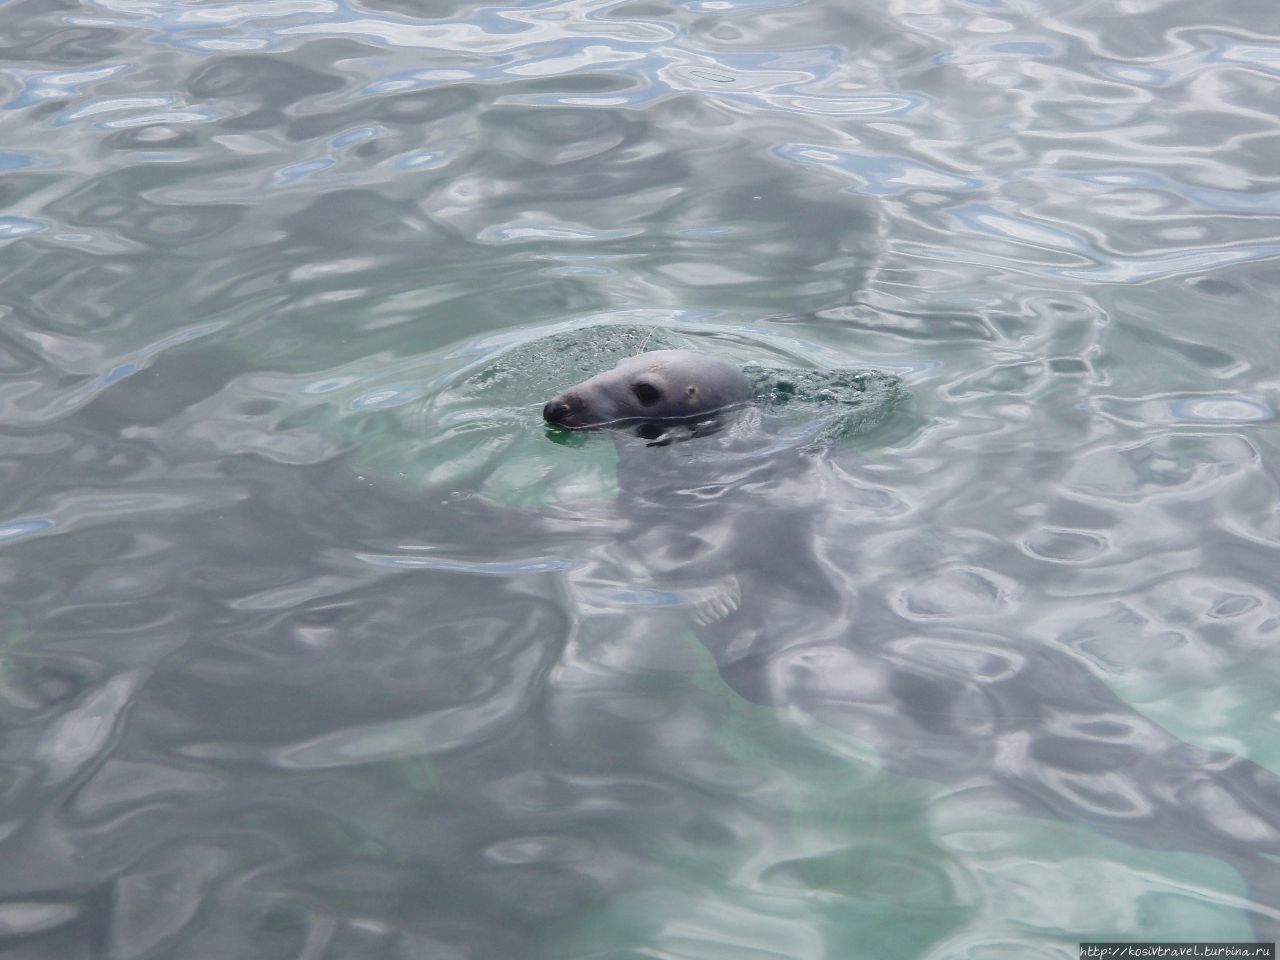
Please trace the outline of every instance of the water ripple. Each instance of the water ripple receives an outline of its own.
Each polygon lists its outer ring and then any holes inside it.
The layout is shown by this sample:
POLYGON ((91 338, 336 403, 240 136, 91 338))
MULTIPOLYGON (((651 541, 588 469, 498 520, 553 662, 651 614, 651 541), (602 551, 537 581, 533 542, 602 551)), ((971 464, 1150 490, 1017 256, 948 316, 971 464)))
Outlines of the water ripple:
POLYGON ((528 709, 534 672, 542 662, 542 652, 535 647, 508 660, 506 685, 476 703, 397 720, 368 725, 349 725, 333 733, 302 742, 265 750, 213 743, 190 744, 180 750, 186 756, 208 759, 257 759, 270 765, 286 769, 323 769, 381 762, 391 759, 430 755, 476 745, 495 736, 505 727, 516 720, 528 709))
POLYGON ((1280 35, 1257 4, 914 2, 860 5, 823 0, 441 0, 427 8, 410 0, 19 0, 0 24, 0 473, 8 499, 0 516, 0 798, 0 934, 23 956, 711 956, 846 956, 870 941, 884 957, 1068 954, 1080 940, 1273 940, 1280 911, 1272 860, 1280 851, 1276 550, 1280 550, 1275 314, 1280 250, 1280 35), (892 370, 905 380, 902 402, 836 443, 817 421, 751 406, 719 434, 664 446, 547 430, 539 412, 548 396, 634 352, 661 346, 708 349, 755 368, 892 370))

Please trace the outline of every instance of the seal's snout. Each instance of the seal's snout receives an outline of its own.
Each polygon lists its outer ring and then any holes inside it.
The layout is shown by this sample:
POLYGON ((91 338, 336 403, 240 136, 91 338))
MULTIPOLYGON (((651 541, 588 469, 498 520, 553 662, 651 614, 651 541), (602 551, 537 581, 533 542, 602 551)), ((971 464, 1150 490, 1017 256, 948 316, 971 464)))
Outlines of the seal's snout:
POLYGON ((570 415, 573 409, 572 405, 560 397, 555 397, 543 407, 543 417, 545 421, 552 424, 563 425, 570 415))

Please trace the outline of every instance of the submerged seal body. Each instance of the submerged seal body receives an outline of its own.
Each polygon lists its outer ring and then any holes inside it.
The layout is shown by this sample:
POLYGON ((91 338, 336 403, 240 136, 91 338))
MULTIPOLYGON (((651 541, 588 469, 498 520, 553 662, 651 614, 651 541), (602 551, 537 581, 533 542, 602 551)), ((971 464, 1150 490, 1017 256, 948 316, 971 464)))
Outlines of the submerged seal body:
POLYGON ((751 383, 741 370, 727 361, 711 355, 691 350, 658 350, 622 359, 613 368, 567 389, 550 400, 542 410, 546 422, 570 429, 581 429, 637 420, 674 420, 694 418, 747 402, 753 393, 751 383))

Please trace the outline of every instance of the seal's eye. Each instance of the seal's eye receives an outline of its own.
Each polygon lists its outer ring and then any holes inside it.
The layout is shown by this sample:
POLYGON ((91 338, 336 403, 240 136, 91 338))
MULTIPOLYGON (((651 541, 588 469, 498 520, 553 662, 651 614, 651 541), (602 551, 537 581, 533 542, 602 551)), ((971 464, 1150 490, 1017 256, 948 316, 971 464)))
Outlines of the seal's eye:
POLYGON ((660 390, 652 384, 643 381, 633 384, 632 391, 635 396, 640 403, 645 406, 651 406, 655 404, 660 400, 662 395, 660 390))

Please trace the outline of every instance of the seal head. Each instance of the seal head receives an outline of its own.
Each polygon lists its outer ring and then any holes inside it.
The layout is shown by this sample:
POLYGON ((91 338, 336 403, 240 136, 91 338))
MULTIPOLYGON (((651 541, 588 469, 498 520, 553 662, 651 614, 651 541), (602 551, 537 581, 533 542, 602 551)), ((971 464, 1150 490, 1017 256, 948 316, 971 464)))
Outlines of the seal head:
POLYGON ((627 421, 659 421, 698 418, 745 402, 751 398, 752 389, 750 381, 737 366, 715 356, 691 350, 659 350, 622 359, 614 367, 566 390, 550 400, 543 409, 543 417, 549 423, 569 429, 600 427, 627 421))

